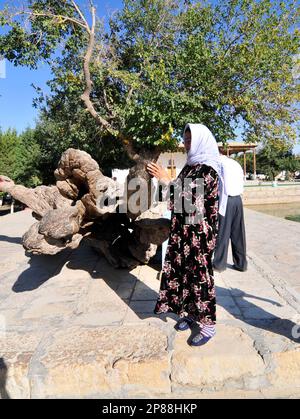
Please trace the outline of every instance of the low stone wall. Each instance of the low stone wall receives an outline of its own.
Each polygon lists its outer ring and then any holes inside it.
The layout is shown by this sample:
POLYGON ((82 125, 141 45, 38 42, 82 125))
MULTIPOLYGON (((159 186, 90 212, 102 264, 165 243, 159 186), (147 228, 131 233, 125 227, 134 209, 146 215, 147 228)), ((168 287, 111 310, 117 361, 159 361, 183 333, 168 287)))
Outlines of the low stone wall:
MULTIPOLYGON (((189 348, 186 343, 189 332, 177 334, 171 328, 159 326, 153 322, 110 327, 73 327, 53 331, 52 335, 33 333, 9 333, 6 338, 5 359, 8 370, 6 386, 7 395, 11 398, 39 399, 52 398, 199 398, 209 395, 217 397, 223 393, 231 392, 233 397, 247 397, 249 391, 255 392, 254 397, 299 396, 300 382, 299 372, 300 352, 293 347, 282 351, 273 343, 272 353, 262 353, 259 348, 259 342, 253 339, 241 328, 220 324, 213 344, 200 348, 189 348)), ((262 338, 265 344, 270 338, 265 334, 262 338)))
POLYGON ((275 187, 269 186, 265 186, 245 187, 244 191, 243 198, 244 205, 255 205, 266 204, 287 203, 300 202, 300 185, 293 185, 289 186, 279 186, 275 187))

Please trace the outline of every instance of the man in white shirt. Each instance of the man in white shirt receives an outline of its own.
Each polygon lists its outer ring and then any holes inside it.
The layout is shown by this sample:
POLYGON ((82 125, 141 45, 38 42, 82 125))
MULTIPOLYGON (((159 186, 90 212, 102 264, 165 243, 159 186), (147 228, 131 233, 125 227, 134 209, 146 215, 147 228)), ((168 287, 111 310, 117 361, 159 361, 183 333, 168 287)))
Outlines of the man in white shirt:
POLYGON ((242 200, 240 195, 243 193, 244 181, 244 175, 243 170, 238 162, 222 154, 219 159, 221 159, 223 175, 225 184, 225 188, 228 198, 225 217, 219 215, 219 229, 213 265, 214 265, 214 269, 220 272, 225 270, 227 265, 227 261, 229 241, 231 239, 232 254, 233 256, 234 268, 240 271, 247 271, 246 246, 246 241, 242 200))

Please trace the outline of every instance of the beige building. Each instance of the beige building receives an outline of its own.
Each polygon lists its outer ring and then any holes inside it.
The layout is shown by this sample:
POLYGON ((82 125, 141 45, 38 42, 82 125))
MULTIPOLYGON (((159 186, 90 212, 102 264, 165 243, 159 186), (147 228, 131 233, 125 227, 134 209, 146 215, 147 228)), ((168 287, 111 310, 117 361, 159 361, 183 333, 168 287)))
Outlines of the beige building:
MULTIPOLYGON (((186 162, 186 154, 184 146, 182 143, 180 143, 176 152, 166 152, 161 154, 158 161, 161 165, 167 169, 172 177, 173 178, 177 177, 180 172, 184 166, 186 162)), ((226 148, 226 153, 228 157, 242 153, 244 157, 244 175, 246 175, 247 171, 248 164, 247 160, 246 153, 253 152, 253 169, 254 177, 256 177, 256 144, 249 144, 238 142, 228 142, 226 148)), ((219 150, 222 151, 224 147, 222 143, 218 143, 219 150)))
MULTIPOLYGON (((184 166, 186 162, 187 158, 184 145, 180 143, 176 151, 170 152, 165 152, 161 154, 158 160, 158 164, 167 169, 172 178, 176 178, 184 166)), ((247 170, 247 163, 246 152, 253 152, 254 177, 256 177, 256 144, 250 144, 234 142, 227 143, 226 152, 227 156, 236 155, 243 152, 244 158, 244 173, 246 176, 247 170)), ((117 178, 117 182, 124 183, 127 175, 130 169, 123 170, 115 169, 112 172, 112 176, 117 178)), ((223 144, 218 142, 218 146, 221 151, 223 148, 223 144)))
MULTIPOLYGON (((167 152, 161 153, 157 162, 162 166, 167 169, 172 178, 176 178, 184 166, 186 162, 186 154, 184 146, 182 143, 180 143, 177 150, 173 152, 167 152)), ((121 169, 112 169, 112 177, 115 177, 118 182, 123 184, 124 183, 129 172, 129 169, 119 170, 121 169)))
POLYGON ((181 142, 178 146, 177 150, 173 152, 167 152, 161 153, 157 163, 167 169, 172 179, 176 178, 184 166, 186 162, 187 158, 184 146, 181 142))

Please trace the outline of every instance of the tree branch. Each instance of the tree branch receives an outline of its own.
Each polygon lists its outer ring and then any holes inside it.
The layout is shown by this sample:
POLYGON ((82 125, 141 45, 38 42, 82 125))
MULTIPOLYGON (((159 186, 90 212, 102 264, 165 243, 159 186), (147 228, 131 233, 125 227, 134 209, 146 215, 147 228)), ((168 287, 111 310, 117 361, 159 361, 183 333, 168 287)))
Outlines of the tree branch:
POLYGON ((134 90, 132 86, 131 87, 128 93, 126 100, 126 104, 130 104, 129 103, 133 94, 133 90, 134 90))
POLYGON ((243 94, 250 88, 256 84, 260 81, 261 81, 262 77, 263 76, 259 76, 257 77, 249 83, 242 89, 240 89, 242 90, 236 93, 239 95, 239 96, 243 94))
POLYGON ((90 28, 88 23, 84 15, 81 11, 79 7, 75 1, 76 0, 72 0, 72 3, 77 12, 85 24, 86 28, 90 34, 90 28))
MULTIPOLYGON (((126 99, 126 104, 128 105, 131 99, 134 92, 134 90, 133 86, 131 86, 128 92, 126 99)), ((139 78, 140 77, 142 73, 141 71, 136 74, 139 78)))
POLYGON ((65 21, 71 22, 76 24, 86 29, 86 25, 77 19, 62 15, 57 15, 50 13, 28 12, 30 11, 22 11, 14 14, 12 17, 23 15, 28 15, 31 17, 40 17, 59 18, 64 20, 65 21))
POLYGON ((81 98, 85 104, 86 107, 97 123, 99 125, 106 129, 110 133, 115 136, 119 136, 119 132, 113 129, 111 125, 103 118, 97 113, 91 100, 91 95, 93 83, 91 79, 90 64, 95 43, 95 36, 96 18, 95 9, 93 6, 91 10, 92 14, 92 26, 90 30, 88 47, 86 53, 84 57, 84 61, 83 68, 86 85, 85 91, 81 96, 81 98))
POLYGON ((222 58, 226 58, 225 57, 230 50, 233 45, 243 36, 244 36, 244 33, 242 32, 239 34, 232 40, 230 42, 227 46, 225 50, 222 58))
MULTIPOLYGON (((94 5, 91 7, 92 17, 92 25, 90 30, 88 47, 84 59, 84 74, 86 85, 85 90, 81 97, 88 111, 93 117, 98 125, 105 129, 108 132, 115 137, 121 140, 126 151, 131 159, 137 161, 140 157, 135 151, 131 141, 124 136, 119 130, 114 129, 110 123, 105 119, 99 115, 94 106, 91 100, 91 95, 93 83, 91 78, 90 65, 91 60, 95 44, 96 13, 94 5)), ((103 93, 104 99, 105 101, 105 93, 103 93)))

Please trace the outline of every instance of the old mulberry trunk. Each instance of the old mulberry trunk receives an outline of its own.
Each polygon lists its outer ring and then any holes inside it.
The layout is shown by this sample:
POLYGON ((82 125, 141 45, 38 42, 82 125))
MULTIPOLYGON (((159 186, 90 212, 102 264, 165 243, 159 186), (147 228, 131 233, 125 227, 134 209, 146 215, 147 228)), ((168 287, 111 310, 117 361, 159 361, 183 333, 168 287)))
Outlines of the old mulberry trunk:
POLYGON ((12 180, 4 176, 0 176, 0 191, 8 192, 16 199, 22 202, 33 210, 33 217, 37 220, 24 235, 22 240, 24 248, 30 253, 54 255, 66 248, 77 248, 83 239, 105 256, 114 267, 127 267, 131 268, 142 263, 147 263, 156 252, 158 246, 167 238, 169 229, 169 222, 162 217, 166 204, 161 203, 151 208, 151 191, 149 187, 151 180, 145 169, 145 161, 156 160, 158 156, 149 154, 141 157, 130 171, 128 180, 137 179, 137 191, 133 189, 127 192, 127 185, 122 185, 103 175, 96 161, 86 152, 70 148, 62 154, 58 167, 55 172, 56 185, 48 186, 40 186, 33 189, 26 188, 21 185, 15 185, 12 180), (146 204, 140 200, 144 198, 140 191, 140 179, 144 185, 149 186, 142 192, 147 194, 146 204), (135 201, 134 210, 127 204, 136 192, 138 197, 135 201))

